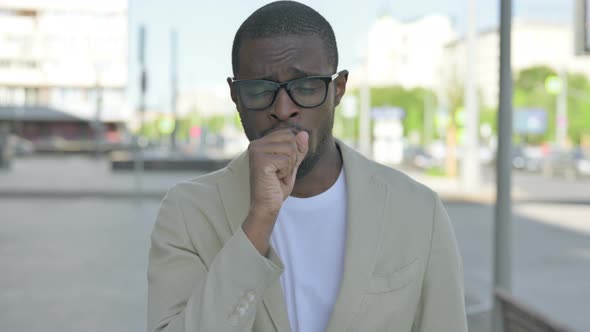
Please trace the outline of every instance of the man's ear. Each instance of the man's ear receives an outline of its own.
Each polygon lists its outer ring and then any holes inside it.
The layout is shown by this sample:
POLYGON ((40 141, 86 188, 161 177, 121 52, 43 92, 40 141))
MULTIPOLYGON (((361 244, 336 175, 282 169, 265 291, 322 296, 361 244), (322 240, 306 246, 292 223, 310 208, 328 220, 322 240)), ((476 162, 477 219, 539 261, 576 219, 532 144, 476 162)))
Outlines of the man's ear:
POLYGON ((237 93, 235 90, 235 88, 232 83, 232 79, 228 77, 227 80, 228 85, 230 89, 230 95, 232 100, 236 106, 236 108, 238 108, 238 104, 237 93))
POLYGON ((346 90, 346 86, 348 77, 348 73, 349 74, 347 70, 343 70, 341 75, 334 81, 335 89, 335 93, 334 106, 338 106, 346 90))

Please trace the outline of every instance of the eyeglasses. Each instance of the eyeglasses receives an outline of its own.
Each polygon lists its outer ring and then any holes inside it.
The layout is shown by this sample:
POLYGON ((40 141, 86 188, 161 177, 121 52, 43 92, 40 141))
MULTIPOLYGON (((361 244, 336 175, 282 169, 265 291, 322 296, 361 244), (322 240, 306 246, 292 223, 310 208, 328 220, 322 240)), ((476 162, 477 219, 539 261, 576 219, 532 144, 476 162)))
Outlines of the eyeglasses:
POLYGON ((278 94, 279 88, 284 88, 287 93, 294 103, 300 107, 305 108, 311 108, 319 106, 324 103, 327 97, 329 84, 340 76, 349 74, 347 70, 343 70, 330 76, 311 76, 279 83, 267 80, 236 80, 232 79, 232 83, 236 88, 240 102, 244 108, 251 110, 264 110, 271 106, 274 102, 278 94))

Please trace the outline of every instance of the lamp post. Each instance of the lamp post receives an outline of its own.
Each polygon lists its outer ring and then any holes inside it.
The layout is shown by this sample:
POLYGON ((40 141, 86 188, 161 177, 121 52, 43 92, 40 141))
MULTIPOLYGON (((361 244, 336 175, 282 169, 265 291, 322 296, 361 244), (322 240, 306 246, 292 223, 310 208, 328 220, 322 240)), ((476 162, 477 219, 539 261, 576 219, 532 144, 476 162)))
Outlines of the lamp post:
MULTIPOLYGON (((493 273, 494 289, 500 289, 510 292, 512 281, 512 261, 511 257, 512 247, 512 212, 511 185, 512 115, 512 91, 511 48, 512 0, 500 0, 500 64, 498 130, 497 177, 494 235, 494 258, 493 273)), ((503 330, 500 308, 500 302, 494 297, 493 324, 493 330, 498 332, 503 330)))
POLYGON ((171 133, 171 146, 173 151, 177 150, 178 128, 179 124, 178 117, 177 105, 178 89, 178 82, 177 59, 177 33, 174 29, 170 31, 171 52, 170 56, 171 64, 171 112, 174 119, 174 128, 171 133))
POLYGON ((103 96, 103 89, 100 81, 101 69, 99 65, 95 65, 95 88, 96 98, 94 127, 95 149, 95 156, 97 160, 101 157, 103 136, 104 134, 102 120, 103 96))
POLYGON ((568 118, 567 111, 567 98, 568 94, 567 83, 567 77, 564 69, 559 71, 559 76, 553 75, 546 78, 545 84, 545 88, 548 93, 557 96, 556 113, 556 143, 559 148, 564 149, 567 147, 568 118))

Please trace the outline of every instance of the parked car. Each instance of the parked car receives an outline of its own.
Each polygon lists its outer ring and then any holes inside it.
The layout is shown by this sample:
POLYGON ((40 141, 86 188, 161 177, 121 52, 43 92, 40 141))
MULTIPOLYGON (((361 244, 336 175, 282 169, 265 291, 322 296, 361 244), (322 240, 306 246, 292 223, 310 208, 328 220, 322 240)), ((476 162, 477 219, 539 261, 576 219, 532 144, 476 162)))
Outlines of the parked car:
POLYGON ((544 158, 542 150, 540 147, 524 146, 517 146, 512 147, 512 165, 515 169, 528 171, 533 172, 539 172, 542 168, 544 158))
POLYGON ((581 148, 576 148, 573 153, 574 154, 574 158, 576 162, 576 167, 577 175, 580 176, 590 176, 590 150, 585 150, 581 148))
POLYGON ((0 127, 0 169, 7 168, 11 167, 11 162, 13 158, 13 151, 9 143, 9 137, 8 132, 4 131, 2 127, 0 127))
POLYGON ((429 153, 423 147, 419 146, 408 146, 404 149, 403 156, 403 164, 406 166, 421 169, 428 169, 433 167, 440 166, 438 161, 429 153))
POLYGON ((548 176, 561 176, 572 180, 584 176, 590 176, 590 154, 580 148, 576 148, 572 150, 555 150, 549 153, 549 155, 544 159, 543 166, 543 175, 548 176))
POLYGON ((34 145, 31 141, 16 135, 10 135, 8 139, 8 146, 12 151, 13 155, 19 157, 32 155, 34 152, 34 145))

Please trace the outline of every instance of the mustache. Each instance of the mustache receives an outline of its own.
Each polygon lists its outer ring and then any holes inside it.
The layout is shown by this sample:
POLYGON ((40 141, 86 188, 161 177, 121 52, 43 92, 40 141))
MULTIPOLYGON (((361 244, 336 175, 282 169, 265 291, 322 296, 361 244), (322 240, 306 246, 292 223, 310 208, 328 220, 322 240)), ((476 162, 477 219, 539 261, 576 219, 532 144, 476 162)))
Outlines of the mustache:
POLYGON ((292 131, 294 135, 302 131, 305 131, 309 133, 309 131, 300 126, 296 124, 280 124, 280 123, 262 131, 261 133, 261 137, 265 136, 268 134, 277 130, 288 129, 292 131))

